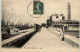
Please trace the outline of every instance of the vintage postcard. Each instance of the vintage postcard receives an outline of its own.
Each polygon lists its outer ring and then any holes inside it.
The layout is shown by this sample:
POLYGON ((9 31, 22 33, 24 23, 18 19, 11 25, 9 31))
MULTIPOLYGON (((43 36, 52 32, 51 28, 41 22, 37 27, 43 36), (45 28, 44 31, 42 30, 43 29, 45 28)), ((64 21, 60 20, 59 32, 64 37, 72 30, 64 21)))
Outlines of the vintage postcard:
POLYGON ((1 31, 0 29, 1 34, 0 37, 1 41, 0 46, 1 44, 1 49, 0 51, 3 52, 79 52, 79 27, 80 15, 79 11, 80 9, 80 5, 79 7, 80 0, 1 0, 1 19, 0 17, 1 23, 0 21, 1 27, 1 31))

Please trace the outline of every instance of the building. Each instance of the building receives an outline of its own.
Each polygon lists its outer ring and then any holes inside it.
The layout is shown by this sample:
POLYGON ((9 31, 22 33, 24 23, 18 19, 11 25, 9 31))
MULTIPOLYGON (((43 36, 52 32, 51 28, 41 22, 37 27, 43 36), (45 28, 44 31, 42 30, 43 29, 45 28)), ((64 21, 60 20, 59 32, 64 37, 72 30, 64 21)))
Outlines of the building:
POLYGON ((79 21, 73 20, 71 20, 71 13, 70 8, 71 10, 70 6, 71 8, 70 3, 68 3, 68 14, 67 19, 66 21, 64 16, 62 16, 62 20, 58 21, 54 21, 52 22, 52 26, 56 28, 61 28, 65 25, 69 26, 68 27, 68 28, 72 29, 70 28, 79 30, 79 21))

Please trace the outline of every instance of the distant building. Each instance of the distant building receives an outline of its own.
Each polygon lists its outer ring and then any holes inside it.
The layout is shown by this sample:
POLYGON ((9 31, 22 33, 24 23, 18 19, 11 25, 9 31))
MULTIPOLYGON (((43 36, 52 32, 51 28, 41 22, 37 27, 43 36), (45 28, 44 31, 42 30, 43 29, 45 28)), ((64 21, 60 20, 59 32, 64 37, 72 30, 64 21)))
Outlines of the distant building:
POLYGON ((66 21, 57 21, 56 23, 54 20, 52 24, 53 28, 62 28, 63 26, 67 25, 68 29, 71 30, 79 30, 79 21, 72 20, 70 21, 64 20, 66 21))
POLYGON ((62 16, 62 20, 58 21, 53 21, 49 19, 47 21, 47 26, 49 27, 53 26, 55 28, 61 28, 66 25, 69 27, 67 28, 73 29, 77 29, 78 31, 79 27, 79 21, 73 20, 71 20, 71 15, 70 6, 71 8, 70 3, 68 3, 68 13, 67 20, 65 20, 65 16, 61 15, 62 16))

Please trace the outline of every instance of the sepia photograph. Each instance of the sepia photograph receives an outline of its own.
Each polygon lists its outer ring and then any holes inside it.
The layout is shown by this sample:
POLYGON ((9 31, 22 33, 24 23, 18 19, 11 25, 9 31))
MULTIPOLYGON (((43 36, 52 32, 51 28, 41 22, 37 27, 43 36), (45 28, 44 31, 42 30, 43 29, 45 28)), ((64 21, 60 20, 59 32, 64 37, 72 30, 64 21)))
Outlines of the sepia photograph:
POLYGON ((15 52, 79 52, 79 28, 80 16, 79 12, 80 6, 79 7, 80 0, 1 0, 1 19, 0 17, 1 23, 0 21, 1 27, 1 32, 0 30, 1 36, 0 34, 1 40, 1 52, 12 52, 10 51, 15 52))

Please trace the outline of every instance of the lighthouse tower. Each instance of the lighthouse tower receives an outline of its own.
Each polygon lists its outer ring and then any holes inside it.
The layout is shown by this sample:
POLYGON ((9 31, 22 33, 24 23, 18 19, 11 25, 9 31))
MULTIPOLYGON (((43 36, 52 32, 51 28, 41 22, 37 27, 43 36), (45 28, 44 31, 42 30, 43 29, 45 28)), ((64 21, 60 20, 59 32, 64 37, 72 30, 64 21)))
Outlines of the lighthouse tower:
POLYGON ((68 16, 67 20, 70 21, 71 21, 71 9, 70 11, 71 7, 69 1, 68 3, 68 7, 67 5, 68 9, 68 16))

